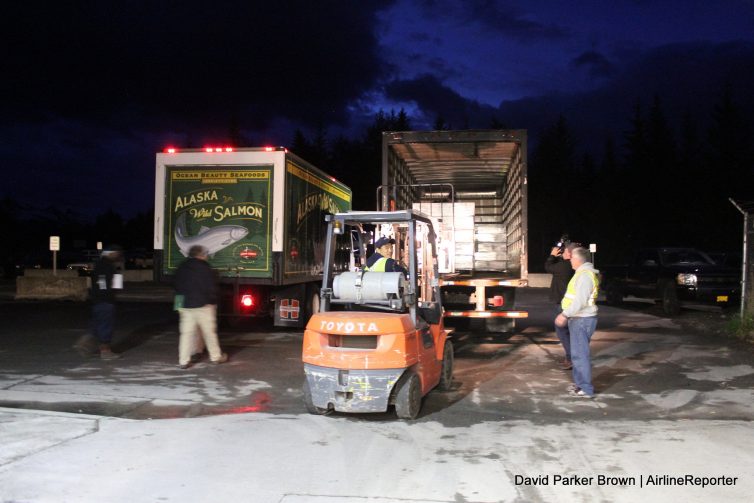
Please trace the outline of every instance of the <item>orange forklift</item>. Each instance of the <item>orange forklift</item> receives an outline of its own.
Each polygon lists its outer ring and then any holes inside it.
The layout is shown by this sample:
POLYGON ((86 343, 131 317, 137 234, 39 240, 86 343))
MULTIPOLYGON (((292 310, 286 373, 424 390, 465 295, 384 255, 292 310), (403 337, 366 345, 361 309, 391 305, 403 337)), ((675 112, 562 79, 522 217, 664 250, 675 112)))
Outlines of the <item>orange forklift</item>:
POLYGON ((453 347, 443 323, 443 310, 440 297, 435 230, 430 218, 414 209, 390 212, 349 212, 325 216, 328 229, 325 247, 323 284, 320 293, 320 310, 309 319, 304 335, 302 356, 305 374, 303 389, 307 410, 313 414, 326 414, 334 411, 350 413, 373 413, 386 411, 393 405, 398 418, 413 419, 419 414, 423 397, 433 389, 449 390, 453 374, 453 347), (365 270, 367 241, 373 228, 375 241, 380 235, 395 239, 394 259, 406 264, 407 276, 400 272, 375 272, 365 270))

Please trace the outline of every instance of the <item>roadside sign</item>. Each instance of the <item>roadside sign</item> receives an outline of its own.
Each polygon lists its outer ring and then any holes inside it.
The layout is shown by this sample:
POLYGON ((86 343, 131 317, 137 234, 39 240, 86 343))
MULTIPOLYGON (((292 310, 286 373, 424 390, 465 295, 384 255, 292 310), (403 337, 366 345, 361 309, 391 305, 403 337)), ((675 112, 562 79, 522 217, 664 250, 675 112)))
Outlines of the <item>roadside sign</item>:
POLYGON ((589 249, 591 253, 596 253, 597 249, 597 247, 596 243, 592 243, 589 245, 589 249))
POLYGON ((56 276, 57 272, 57 253, 60 249, 60 236, 50 236, 49 243, 49 248, 53 253, 53 275, 56 276))
POLYGON ((103 249, 103 243, 100 241, 99 240, 96 244, 96 248, 99 252, 100 251, 103 249))

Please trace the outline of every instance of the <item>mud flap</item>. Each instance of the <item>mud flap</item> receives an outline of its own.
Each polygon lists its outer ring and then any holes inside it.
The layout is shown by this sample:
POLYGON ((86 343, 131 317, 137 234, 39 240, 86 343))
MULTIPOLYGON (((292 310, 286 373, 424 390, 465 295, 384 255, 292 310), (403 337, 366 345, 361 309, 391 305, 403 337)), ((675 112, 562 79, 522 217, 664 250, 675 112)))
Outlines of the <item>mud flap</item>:
POLYGON ((307 290, 305 284, 299 284, 280 289, 275 292, 274 317, 274 325, 284 327, 304 327, 308 317, 306 305, 306 296, 307 290))

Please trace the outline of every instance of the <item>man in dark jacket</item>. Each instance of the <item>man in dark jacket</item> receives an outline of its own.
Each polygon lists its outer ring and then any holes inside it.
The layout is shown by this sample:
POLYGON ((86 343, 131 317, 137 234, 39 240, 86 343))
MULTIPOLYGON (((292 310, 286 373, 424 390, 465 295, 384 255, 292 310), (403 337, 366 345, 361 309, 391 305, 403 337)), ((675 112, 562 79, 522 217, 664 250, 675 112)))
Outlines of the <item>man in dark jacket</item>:
POLYGON ((180 337, 179 342, 179 367, 185 369, 190 367, 197 339, 196 330, 199 329, 210 358, 212 365, 226 362, 228 358, 227 354, 221 351, 218 340, 216 319, 217 289, 214 272, 208 262, 208 252, 206 248, 200 245, 190 247, 189 258, 180 265, 176 271, 175 284, 176 296, 181 300, 178 304, 180 337))
POLYGON ((103 250, 91 274, 91 285, 90 296, 92 303, 92 334, 84 336, 78 340, 74 347, 77 351, 86 356, 99 354, 102 359, 107 360, 119 359, 121 355, 113 352, 111 346, 114 328, 116 290, 123 287, 123 276, 117 272, 117 264, 121 259, 122 255, 120 247, 111 246, 103 250))
MULTIPOLYGON (((550 287, 550 300, 556 305, 555 314, 559 314, 562 311, 560 305, 567 288, 567 285, 574 273, 570 263, 571 251, 580 245, 577 243, 569 243, 562 247, 553 247, 550 254, 545 261, 545 270, 552 275, 552 279, 550 287)), ((555 331, 564 349, 565 354, 565 358, 561 363, 562 369, 567 370, 572 369, 571 354, 570 334, 568 330, 568 326, 560 327, 555 324, 555 331)))

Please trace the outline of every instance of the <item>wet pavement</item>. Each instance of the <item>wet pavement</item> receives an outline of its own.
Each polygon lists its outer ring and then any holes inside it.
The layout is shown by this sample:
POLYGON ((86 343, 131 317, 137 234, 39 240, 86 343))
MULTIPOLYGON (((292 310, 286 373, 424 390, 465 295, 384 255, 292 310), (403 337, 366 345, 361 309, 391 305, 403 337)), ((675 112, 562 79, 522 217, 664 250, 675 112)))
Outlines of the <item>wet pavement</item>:
MULTIPOLYGON (((456 363, 454 388, 448 392, 433 392, 426 398, 420 418, 458 425, 505 417, 546 422, 580 419, 622 419, 691 418, 752 419, 754 415, 754 358, 751 347, 684 328, 675 320, 647 314, 645 307, 634 310, 601 307, 599 326, 592 343, 596 400, 576 401, 565 393, 571 375, 557 366, 563 352, 550 328, 544 290, 530 289, 521 294, 518 305, 530 311, 530 318, 520 321, 516 335, 487 338, 461 334, 455 335, 456 363)), ((231 361, 216 367, 204 361, 187 370, 177 369, 177 318, 170 305, 169 294, 160 301, 122 301, 118 306, 115 348, 124 358, 112 362, 81 358, 70 346, 88 330, 88 306, 82 302, 0 302, 0 315, 5 321, 0 331, 4 346, 0 354, 0 406, 84 413, 136 419, 188 417, 245 412, 304 413, 301 397, 302 367, 300 360, 301 330, 275 329, 268 321, 254 320, 236 328, 220 328, 221 343, 231 361)), ((391 413, 372 419, 392 419, 391 413)))
POLYGON ((300 330, 280 330, 261 322, 221 330, 221 342, 231 361, 215 367, 205 361, 185 371, 177 368, 177 320, 168 299, 131 300, 119 303, 115 349, 124 353, 119 361, 84 360, 70 347, 88 328, 88 306, 71 302, 0 302, 0 434, 6 454, 0 457, 0 501, 216 501, 234 497, 263 503, 442 501, 663 501, 674 498, 689 501, 744 501, 754 488, 747 475, 754 470, 754 352, 750 346, 713 335, 688 311, 679 319, 662 318, 652 306, 628 303, 623 309, 600 306, 600 322, 592 344, 596 400, 568 397, 569 373, 557 368, 563 353, 551 329, 545 290, 522 290, 518 304, 532 313, 515 335, 489 339, 460 334, 456 338, 455 386, 448 392, 430 392, 417 421, 399 421, 391 414, 317 417, 306 414, 301 395, 300 330), (738 483, 728 487, 641 487, 647 474, 739 475, 738 483), (118 476, 136 492, 97 489, 95 482, 66 486, 78 469, 105 476, 107 469, 90 466, 94 451, 100 465, 117 466, 118 476), (618 486, 589 485, 578 487, 552 484, 555 474, 634 476, 638 481, 618 486), (195 480, 181 472, 197 451, 207 458, 195 480), (516 476, 549 476, 550 484, 516 484, 516 476), (215 481, 221 481, 217 494, 203 490, 215 481), (43 488, 28 485, 43 472, 43 488), (157 472, 163 478, 159 487, 150 481, 157 472))

